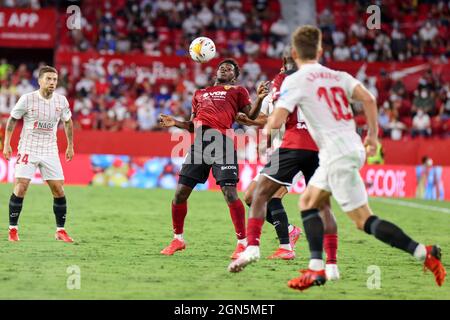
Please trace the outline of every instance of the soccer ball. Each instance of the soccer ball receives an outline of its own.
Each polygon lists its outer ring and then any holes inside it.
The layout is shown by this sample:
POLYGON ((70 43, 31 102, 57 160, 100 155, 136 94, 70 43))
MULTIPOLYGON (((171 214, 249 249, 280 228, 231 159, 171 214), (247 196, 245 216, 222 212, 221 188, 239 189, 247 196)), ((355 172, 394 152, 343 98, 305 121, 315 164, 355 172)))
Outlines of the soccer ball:
POLYGON ((197 62, 202 63, 207 62, 215 57, 216 51, 215 45, 213 41, 209 38, 205 37, 198 37, 192 41, 189 48, 189 52, 192 59, 197 62))

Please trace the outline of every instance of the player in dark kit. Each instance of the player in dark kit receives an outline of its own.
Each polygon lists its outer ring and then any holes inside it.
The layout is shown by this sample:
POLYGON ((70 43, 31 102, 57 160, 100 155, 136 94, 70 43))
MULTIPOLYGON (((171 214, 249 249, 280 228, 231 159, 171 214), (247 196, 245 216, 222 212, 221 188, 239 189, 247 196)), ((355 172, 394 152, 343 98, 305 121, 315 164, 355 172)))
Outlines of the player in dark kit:
POLYGON ((226 59, 221 62, 218 67, 216 80, 213 86, 198 90, 194 94, 192 101, 192 113, 189 121, 179 121, 168 115, 160 115, 161 126, 166 127, 175 126, 195 133, 195 139, 180 171, 178 184, 172 204, 172 217, 174 238, 168 246, 160 252, 165 255, 173 255, 176 251, 183 250, 186 246, 183 235, 184 222, 187 212, 187 201, 192 191, 198 183, 204 183, 208 178, 211 168, 216 182, 220 186, 229 207, 230 213, 235 229, 238 241, 236 248, 231 257, 235 260, 247 245, 245 222, 245 209, 238 196, 236 186, 239 180, 237 156, 233 140, 231 127, 238 112, 244 113, 251 119, 255 119, 260 111, 262 101, 268 93, 267 83, 263 83, 258 87, 256 100, 252 106, 248 91, 243 87, 234 85, 240 73, 238 64, 232 59, 226 59))

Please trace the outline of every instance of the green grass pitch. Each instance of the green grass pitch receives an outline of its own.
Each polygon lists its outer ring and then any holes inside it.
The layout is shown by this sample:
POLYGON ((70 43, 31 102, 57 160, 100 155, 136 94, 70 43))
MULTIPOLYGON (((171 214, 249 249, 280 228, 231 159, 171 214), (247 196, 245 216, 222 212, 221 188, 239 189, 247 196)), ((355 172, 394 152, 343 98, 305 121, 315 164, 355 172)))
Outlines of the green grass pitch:
MULTIPOLYGON (((262 239, 262 259, 239 274, 229 274, 226 269, 236 241, 228 209, 220 192, 194 192, 188 204, 189 210, 185 226, 187 249, 171 257, 162 256, 158 253, 172 239, 170 204, 174 190, 151 190, 66 186, 69 208, 66 229, 77 242, 71 245, 54 241, 54 220, 51 195, 46 186, 31 185, 25 200, 20 222, 20 243, 7 242, 8 213, 7 208, 12 185, 0 185, 1 194, 0 205, 0 299, 262 299, 450 299, 450 278, 439 289, 430 273, 423 273, 421 264, 410 256, 379 242, 356 229, 348 218, 333 204, 339 227, 339 248, 338 255, 341 280, 300 292, 287 288, 287 281, 298 275, 297 270, 307 266, 307 245, 304 237, 300 238, 296 249, 297 257, 294 261, 272 261, 265 259, 278 245, 271 225, 265 224, 262 239), (67 268, 74 265, 80 268, 80 289, 67 289, 67 268), (367 282, 371 274, 367 272, 368 266, 379 266, 381 273, 381 289, 368 289, 367 282)), ((447 208, 440 212, 387 203, 373 198, 370 203, 377 214, 396 223, 414 238, 426 244, 439 243, 443 251, 443 263, 450 269, 450 202, 407 201, 424 205, 447 208)), ((283 200, 292 223, 301 224, 297 207, 298 196, 289 195, 283 200)))

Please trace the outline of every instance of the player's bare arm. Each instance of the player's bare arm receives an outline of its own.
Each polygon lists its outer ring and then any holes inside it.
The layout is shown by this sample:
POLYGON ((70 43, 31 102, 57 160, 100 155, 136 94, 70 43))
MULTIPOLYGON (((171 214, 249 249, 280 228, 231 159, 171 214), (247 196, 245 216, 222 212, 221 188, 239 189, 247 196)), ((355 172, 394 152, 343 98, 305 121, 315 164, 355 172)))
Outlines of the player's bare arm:
POLYGON ((261 128, 267 123, 267 119, 268 119, 267 115, 266 115, 261 112, 255 120, 250 119, 246 114, 242 113, 238 113, 236 117, 236 122, 242 125, 251 126, 257 126, 261 128))
POLYGON ((243 109, 243 113, 247 115, 251 120, 255 120, 259 114, 264 98, 268 95, 269 91, 269 81, 265 81, 267 82, 263 82, 258 86, 257 93, 257 97, 253 104, 254 105, 248 105, 243 109))
POLYGON ((17 123, 17 119, 13 118, 14 117, 9 117, 7 121, 5 133, 3 150, 3 154, 6 160, 10 160, 12 153, 12 149, 10 144, 11 138, 17 123))
POLYGON ((66 161, 70 161, 73 159, 74 155, 73 135, 73 122, 70 118, 68 121, 64 122, 64 128, 67 139, 67 147, 65 157, 66 155, 66 161))
POLYGON ((375 155, 377 147, 378 139, 378 121, 377 123, 378 116, 378 112, 376 102, 376 98, 362 85, 357 85, 353 92, 352 99, 362 102, 364 111, 367 119, 368 133, 364 141, 364 145, 366 146, 367 154, 369 156, 375 155))
POLYGON ((190 120, 186 121, 180 121, 176 119, 169 115, 161 114, 159 115, 160 126, 166 128, 175 126, 176 127, 187 130, 190 132, 194 132, 194 128, 193 119, 195 118, 195 114, 194 112, 191 116, 190 120))

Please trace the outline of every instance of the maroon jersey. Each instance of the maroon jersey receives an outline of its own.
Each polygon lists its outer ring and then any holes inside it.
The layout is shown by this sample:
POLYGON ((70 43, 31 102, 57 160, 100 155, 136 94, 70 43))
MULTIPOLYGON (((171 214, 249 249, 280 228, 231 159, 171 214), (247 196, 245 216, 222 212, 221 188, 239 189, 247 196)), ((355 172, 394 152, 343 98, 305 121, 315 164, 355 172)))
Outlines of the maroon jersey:
MULTIPOLYGON (((306 124, 301 118, 298 107, 294 108, 294 112, 289 115, 285 125, 285 131, 280 148, 295 149, 318 151, 318 148, 308 131, 306 124)), ((281 85, 288 74, 284 73, 281 73, 276 76, 272 82, 273 86, 272 95, 273 105, 276 101, 279 98, 281 85)))
POLYGON ((251 104, 251 100, 248 91, 244 87, 228 85, 217 85, 197 90, 194 94, 192 101, 192 112, 195 113, 194 124, 196 128, 201 125, 216 129, 226 135, 226 130, 231 128, 237 113, 241 111, 246 106, 251 104))

